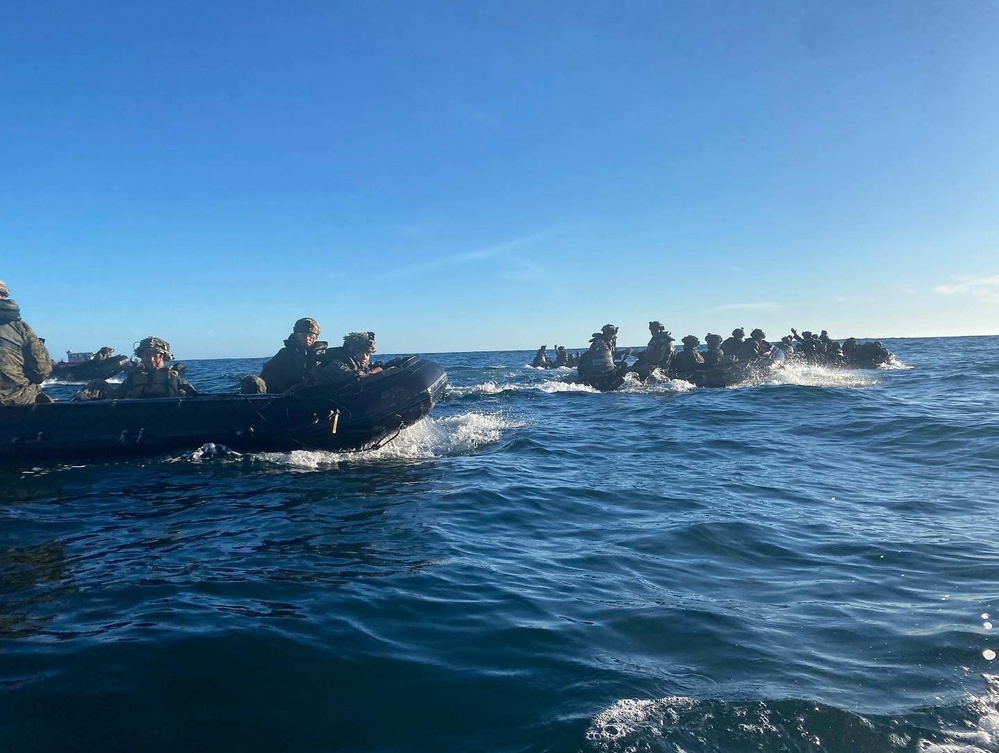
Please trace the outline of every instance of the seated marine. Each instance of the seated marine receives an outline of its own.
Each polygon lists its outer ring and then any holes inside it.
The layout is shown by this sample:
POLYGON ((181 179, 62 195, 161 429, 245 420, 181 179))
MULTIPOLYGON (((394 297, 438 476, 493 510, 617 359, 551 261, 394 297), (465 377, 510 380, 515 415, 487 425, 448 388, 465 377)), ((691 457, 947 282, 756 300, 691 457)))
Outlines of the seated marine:
POLYGON ((134 354, 142 360, 129 368, 122 383, 116 387, 103 380, 94 380, 72 398, 76 401, 109 399, 160 398, 187 397, 199 395, 198 391, 184 379, 180 377, 177 369, 166 364, 174 359, 170 351, 170 344, 160 338, 149 336, 140 341, 134 349, 134 354))
POLYGON ((608 344, 612 355, 616 361, 617 357, 616 349, 617 341, 617 335, 619 330, 618 326, 607 323, 601 329, 601 333, 608 344))
POLYGON ((321 356, 317 368, 311 373, 305 382, 309 385, 336 384, 350 382, 380 372, 382 367, 371 364, 370 357, 376 350, 374 332, 349 332, 344 338, 342 346, 329 349, 321 356))
POLYGON ((284 342, 284 346, 268 361, 263 365, 260 377, 250 376, 244 377, 241 383, 241 394, 278 393, 303 384, 308 376, 318 365, 320 357, 327 347, 327 342, 317 340, 320 330, 320 325, 315 319, 305 317, 296 321, 291 334, 284 342))
POLYGON ((803 331, 800 336, 795 328, 791 328, 793 338, 797 341, 796 352, 808 360, 814 360, 818 353, 818 348, 819 342, 810 331, 803 331))
POLYGON ((753 339, 743 339, 732 354, 740 361, 749 362, 755 360, 758 356, 762 355, 759 342, 753 339))
POLYGON ((623 382, 619 367, 614 360, 609 336, 603 332, 597 332, 591 337, 589 349, 581 354, 577 363, 577 371, 579 379, 583 382, 599 389, 614 389, 623 382))
POLYGON ((733 329, 732 336, 724 340, 720 346, 723 351, 730 356, 738 360, 743 360, 744 356, 743 354, 745 333, 743 327, 733 329))
POLYGON ((781 338, 780 342, 775 344, 774 347, 778 347, 784 352, 785 356, 791 356, 795 353, 793 339, 791 335, 786 335, 781 338))
POLYGON ((756 327, 750 334, 750 339, 756 343, 756 349, 759 355, 768 355, 773 345, 765 340, 766 334, 762 329, 756 327))
POLYGON ((671 361, 674 356, 674 339, 669 331, 665 330, 664 325, 658 321, 649 321, 649 327, 651 338, 645 351, 638 354, 638 360, 629 370, 638 374, 640 378, 647 379, 655 369, 669 370, 671 361))
POLYGON ((19 306, 9 296, 9 291, 5 283, 0 280, 0 405, 29 405, 39 402, 52 402, 51 398, 41 392, 40 385, 51 374, 53 365, 43 340, 37 336, 29 325, 21 319, 19 306))
POLYGON ((543 344, 538 350, 532 362, 532 367, 539 368, 548 368, 550 365, 546 350, 547 346, 543 344))
POLYGON ((705 367, 709 368, 729 363, 734 360, 721 349, 722 338, 719 334, 708 333, 705 338, 707 350, 702 356, 705 367))
POLYGON ((570 365, 570 357, 566 350, 565 346, 557 345, 556 348, 556 352, 555 367, 566 367, 570 365))
POLYGON ((676 354, 673 360, 673 371, 678 378, 685 379, 691 376, 698 370, 704 368, 705 361, 701 354, 697 351, 697 347, 700 343, 699 338, 693 335, 687 335, 681 339, 682 346, 682 350, 676 354))
POLYGON ((842 347, 838 341, 830 341, 827 347, 827 351, 825 355, 825 359, 830 365, 841 366, 846 364, 847 360, 842 347))

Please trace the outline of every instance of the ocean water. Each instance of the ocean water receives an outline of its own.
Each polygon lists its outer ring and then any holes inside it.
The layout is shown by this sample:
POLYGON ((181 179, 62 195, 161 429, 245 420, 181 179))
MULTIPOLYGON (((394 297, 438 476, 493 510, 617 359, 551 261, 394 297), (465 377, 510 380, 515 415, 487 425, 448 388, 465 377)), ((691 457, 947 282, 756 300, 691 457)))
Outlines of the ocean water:
MULTIPOLYGON (((532 351, 433 354, 450 374, 448 393, 432 414, 376 453, 353 455, 302 452, 209 459, 197 451, 136 461, 0 469, 0 751, 307 751, 567 753, 796 751, 962 753, 999 750, 999 522, 999 338, 886 340, 903 365, 867 372, 796 366, 768 382, 725 389, 694 389, 677 382, 602 394, 564 381, 569 371, 529 369, 532 351)), ((262 360, 190 361, 187 377, 202 389, 228 390, 262 360)))

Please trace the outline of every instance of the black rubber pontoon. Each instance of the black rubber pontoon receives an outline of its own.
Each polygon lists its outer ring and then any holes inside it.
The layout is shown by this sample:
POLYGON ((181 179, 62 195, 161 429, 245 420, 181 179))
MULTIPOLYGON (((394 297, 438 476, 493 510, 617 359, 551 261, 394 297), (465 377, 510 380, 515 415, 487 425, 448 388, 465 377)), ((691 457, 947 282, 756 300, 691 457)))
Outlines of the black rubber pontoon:
POLYGON ((208 443, 220 444, 240 452, 282 452, 296 450, 353 451, 375 448, 393 438, 399 431, 426 416, 441 396, 447 383, 447 374, 436 363, 414 356, 397 365, 346 385, 309 387, 278 394, 210 394, 184 398, 124 399, 0 407, 0 461, 84 459, 151 455, 194 449, 208 443))

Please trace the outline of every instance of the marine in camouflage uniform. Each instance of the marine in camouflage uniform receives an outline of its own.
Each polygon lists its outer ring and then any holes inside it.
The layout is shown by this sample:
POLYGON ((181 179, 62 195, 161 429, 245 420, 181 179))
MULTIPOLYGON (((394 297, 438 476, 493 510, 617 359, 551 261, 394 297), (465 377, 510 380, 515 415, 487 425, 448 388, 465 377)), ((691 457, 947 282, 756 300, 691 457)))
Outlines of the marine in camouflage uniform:
POLYGON ((693 375, 697 370, 704 368, 705 362, 703 356, 696 350, 701 340, 693 335, 688 335, 682 338, 682 349, 674 358, 673 366, 676 376, 682 379, 686 379, 693 375))
POLYGON ((721 343, 721 349, 729 356, 737 360, 742 360, 746 358, 745 334, 744 329, 740 327, 733 330, 732 335, 721 343))
POLYGON ((750 339, 756 343, 756 350, 761 355, 765 355, 769 354, 772 348, 772 344, 766 340, 766 334, 761 328, 754 328, 750 334, 750 339))
POLYGON ((349 383, 381 371, 381 367, 370 365, 370 356, 376 351, 375 334, 370 332, 352 332, 345 335, 342 347, 328 349, 320 358, 320 363, 307 380, 307 384, 320 385, 349 383))
POLYGON ((308 376, 318 365, 320 356, 326 351, 327 342, 316 340, 321 330, 318 322, 311 318, 301 318, 295 322, 292 333, 284 342, 284 346, 263 366, 260 377, 245 377, 240 385, 242 394, 264 393, 279 393, 303 384, 308 376))
POLYGON ((49 398, 42 393, 39 385, 51 374, 53 363, 42 340, 38 338, 30 326, 21 319, 18 305, 10 298, 7 285, 0 280, 0 405, 28 405, 38 402, 51 402, 49 398))
POLYGON ((665 330, 664 325, 658 321, 650 321, 649 326, 651 338, 645 351, 641 352, 638 357, 638 361, 632 366, 631 370, 638 374, 640 378, 647 379, 656 368, 668 371, 674 355, 674 339, 669 331, 665 330))
POLYGON ((134 354, 141 358, 141 362, 130 367, 122 383, 116 387, 103 380, 94 380, 72 398, 77 401, 88 400, 117 399, 187 397, 199 394, 193 386, 179 375, 179 369, 166 365, 173 360, 169 343, 162 339, 149 336, 140 341, 134 350, 134 354))
POLYGON ((538 350, 531 364, 533 368, 548 368, 550 365, 549 359, 547 353, 547 345, 542 345, 538 350))
POLYGON ((722 337, 714 333, 708 333, 705 338, 707 349, 702 355, 706 367, 709 368, 728 363, 734 360, 721 349, 722 337))

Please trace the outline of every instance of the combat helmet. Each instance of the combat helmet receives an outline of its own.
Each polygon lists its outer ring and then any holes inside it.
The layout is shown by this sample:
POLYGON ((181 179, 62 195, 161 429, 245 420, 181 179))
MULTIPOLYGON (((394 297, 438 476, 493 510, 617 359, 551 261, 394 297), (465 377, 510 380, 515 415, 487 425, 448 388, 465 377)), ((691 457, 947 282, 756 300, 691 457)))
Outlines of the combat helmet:
POLYGON ((173 356, 170 350, 170 344, 165 340, 155 337, 150 336, 141 340, 136 346, 134 350, 134 355, 141 358, 147 351, 157 352, 163 354, 164 360, 169 361, 173 360, 173 356))
POLYGON ((766 336, 765 332, 759 328, 754 328, 750 334, 751 339, 764 339, 766 336))
POLYGON ((691 334, 683 337, 680 341, 686 346, 695 347, 700 344, 699 338, 691 334))
POLYGON ((320 333, 320 326, 318 322, 312 318, 304 317, 306 318, 301 318, 295 322, 293 332, 296 333, 314 334, 318 336, 320 333))
POLYGON ((601 332, 605 334, 610 334, 612 335, 617 334, 619 328, 615 325, 611 324, 606 324, 601 328, 601 332))
POLYGON ((745 334, 744 329, 740 327, 733 330, 732 333, 732 337, 739 338, 744 338, 745 334))
POLYGON ((375 340, 375 332, 367 331, 369 332, 351 332, 344 336, 343 346, 349 350, 358 352, 373 353, 376 351, 375 340))
POLYGON ((657 320, 653 321, 650 321, 648 326, 651 331, 655 332, 662 332, 665 328, 662 322, 657 320))
POLYGON ((723 339, 720 335, 712 333, 708 333, 705 337, 705 342, 710 346, 715 345, 719 345, 723 339))

